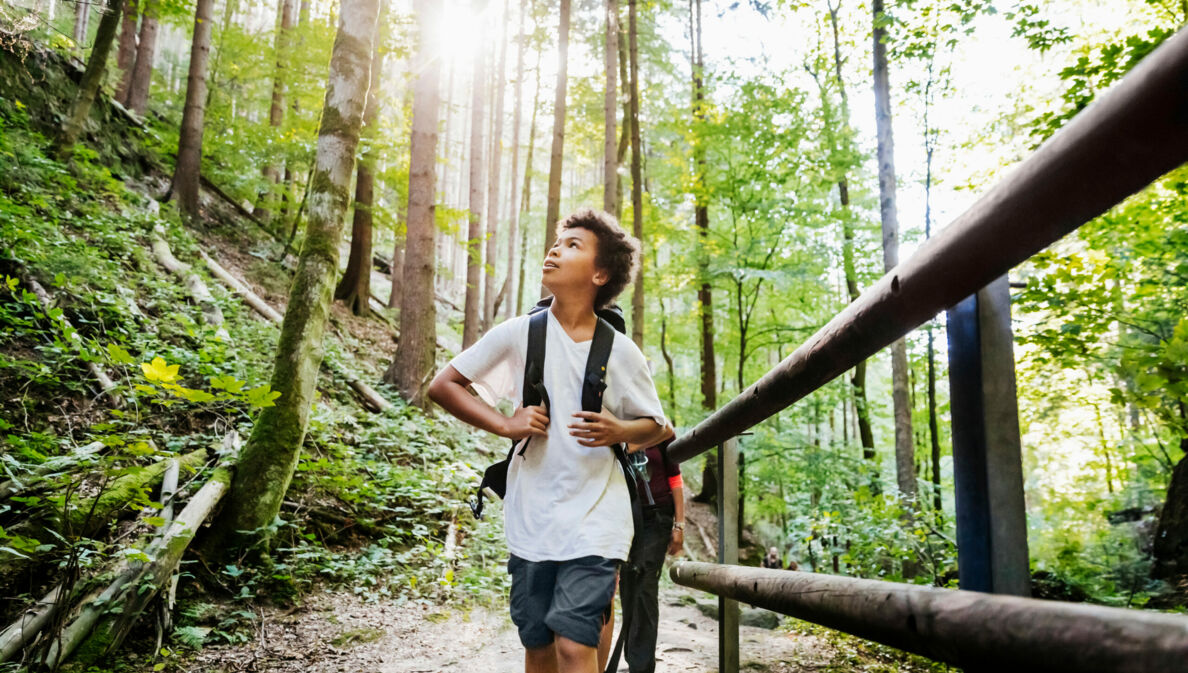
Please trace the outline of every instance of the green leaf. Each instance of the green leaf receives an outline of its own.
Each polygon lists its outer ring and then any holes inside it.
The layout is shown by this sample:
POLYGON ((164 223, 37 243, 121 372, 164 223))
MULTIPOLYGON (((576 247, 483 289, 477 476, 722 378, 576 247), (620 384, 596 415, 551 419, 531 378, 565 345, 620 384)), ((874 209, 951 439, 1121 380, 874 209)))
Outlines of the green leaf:
POLYGON ((117 344, 113 343, 109 343, 106 348, 108 356, 113 363, 117 364, 128 365, 135 364, 135 359, 123 348, 117 344))
POLYGON ((223 375, 210 378, 210 384, 212 388, 225 390, 230 393, 239 393, 246 383, 238 380, 232 376, 228 375, 223 375))
POLYGON ((258 387, 248 390, 246 394, 246 399, 248 403, 254 407, 262 408, 274 406, 274 402, 282 394, 278 391, 272 391, 268 383, 258 387))

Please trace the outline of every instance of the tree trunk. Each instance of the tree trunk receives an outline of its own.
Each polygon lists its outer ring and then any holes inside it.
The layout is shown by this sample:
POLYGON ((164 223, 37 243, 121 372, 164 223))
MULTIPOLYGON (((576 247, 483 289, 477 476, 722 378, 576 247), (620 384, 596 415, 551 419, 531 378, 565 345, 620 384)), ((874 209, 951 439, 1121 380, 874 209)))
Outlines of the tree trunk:
MULTIPOLYGON (((554 101, 553 138, 552 143, 545 224, 545 234, 544 255, 548 253, 556 238, 555 228, 560 218, 560 201, 566 110, 568 52, 571 0, 560 0, 560 10, 558 34, 558 63, 554 101)), ((545 296, 547 292, 542 285, 541 296, 545 296)))
POLYGON ((522 102, 523 92, 522 81, 524 74, 524 59, 526 48, 525 18, 528 11, 528 2, 521 0, 517 41, 517 68, 514 89, 514 109, 512 151, 512 159, 508 197, 509 203, 509 220, 507 253, 508 267, 508 292, 506 304, 506 316, 508 320, 518 314, 520 307, 522 275, 517 253, 517 245, 519 241, 519 216, 521 208, 515 197, 517 181, 519 177, 520 133, 522 121, 522 102))
MULTIPOLYGON (((388 308, 399 308, 401 304, 403 292, 402 287, 404 264, 404 242, 397 237, 393 247, 393 253, 391 265, 391 282, 388 308)), ((404 210, 405 214, 404 220, 407 224, 407 206, 404 210)))
MULTIPOLYGON (((1167 580, 1175 586, 1178 593, 1183 594, 1188 586, 1188 436, 1180 440, 1180 449, 1185 454, 1174 467, 1154 539, 1151 576, 1156 579, 1167 580)), ((1180 601, 1188 600, 1188 595, 1182 595, 1180 601)))
POLYGON ((943 518, 943 513, 940 470, 941 450, 938 427, 936 395, 936 380, 934 338, 931 322, 928 327, 927 378, 928 418, 931 454, 931 480, 933 491, 933 507, 938 525, 943 518))
MULTIPOLYGON (((409 179, 409 197, 402 300, 400 338, 393 363, 385 375, 385 380, 395 385, 406 401, 418 406, 425 405, 425 390, 433 372, 436 341, 436 312, 434 287, 435 255, 435 174, 439 95, 439 61, 432 52, 433 48, 423 36, 416 56, 409 179)), ((439 12, 439 4, 434 0, 419 0, 414 4, 420 35, 427 36, 439 12)))
POLYGON ((126 99, 122 100, 126 107, 143 117, 146 112, 149 92, 151 84, 158 28, 159 0, 146 0, 142 15, 135 61, 132 71, 132 76, 126 99))
MULTIPOLYGON (((521 214, 527 215, 531 209, 532 182, 535 147, 535 137, 537 125, 537 115, 540 105, 541 84, 540 79, 542 51, 538 51, 535 73, 535 88, 530 125, 521 203, 521 214)), ((525 265, 527 257, 527 247, 528 231, 527 227, 522 227, 521 234, 519 280, 515 293, 516 311, 523 311, 525 284, 525 265)))
MULTIPOLYGON (((706 412, 717 409, 717 380, 712 303, 712 285, 709 278, 709 264, 710 254, 708 236, 709 231, 708 200, 703 190, 706 161, 703 145, 699 142, 694 149, 695 183, 694 192, 695 224, 698 236, 697 262, 700 279, 698 290, 698 308, 701 326, 700 335, 700 384, 703 408, 706 412)), ((701 50, 701 0, 690 0, 690 25, 692 85, 692 117, 695 125, 704 120, 704 62, 701 50)), ((698 502, 713 502, 716 495, 716 448, 706 454, 702 475, 702 488, 695 498, 698 502)))
MULTIPOLYGON (((378 135, 376 128, 384 62, 383 42, 386 36, 385 31, 387 0, 380 0, 380 17, 377 24, 366 105, 363 120, 364 147, 358 161, 355 199, 352 223, 352 235, 347 267, 335 291, 334 299, 344 301, 353 314, 359 316, 369 316, 370 283, 372 266, 373 209, 376 155, 373 148, 378 135)), ((284 0, 290 6, 293 0, 284 0)))
MULTIPOLYGON (((472 68, 472 85, 469 160, 469 191, 466 282, 464 305, 462 349, 468 348, 477 341, 483 314, 481 298, 483 265, 483 238, 482 221, 484 202, 483 122, 485 109, 486 57, 484 46, 476 45, 474 49, 472 68)), ((484 11, 486 0, 475 0, 472 11, 477 15, 484 11)))
MULTIPOLYGON (((294 24, 294 0, 281 0, 279 8, 280 15, 274 44, 275 56, 275 64, 269 115, 269 122, 274 138, 279 135, 278 130, 284 122, 284 98, 287 85, 285 71, 290 51, 288 47, 294 24)), ((269 162, 261 169, 266 185, 258 199, 253 210, 253 215, 264 223, 268 223, 271 218, 271 203, 274 199, 275 185, 279 182, 281 174, 281 166, 274 162, 269 162)))
MULTIPOLYGON (((877 131, 877 155, 884 271, 889 272, 897 266, 899 249, 893 135, 887 55, 884 5, 883 0, 873 0, 873 71, 876 125, 877 131)), ((891 345, 897 486, 901 495, 910 502, 916 500, 917 490, 914 466, 915 456, 912 429, 911 407, 908 392, 908 366, 905 339, 901 338, 891 345)))
POLYGON ((637 6, 637 0, 629 0, 629 28, 628 28, 631 90, 630 101, 632 162, 631 166, 632 182, 633 234, 640 243, 641 251, 639 268, 633 284, 632 303, 632 339, 642 350, 644 334, 644 265, 643 242, 642 165, 639 117, 639 96, 637 6))
MULTIPOLYGON (((854 231, 851 217, 848 178, 844 172, 838 180, 839 201, 842 208, 843 248, 843 264, 848 297, 852 303, 859 295, 854 257, 854 231)), ((863 459, 874 460, 876 456, 866 392, 866 361, 855 366, 851 379, 854 392, 859 437, 863 448, 863 459)), ((833 40, 835 75, 841 100, 841 127, 845 133, 851 128, 847 94, 843 78, 838 23, 839 6, 834 6, 831 0, 828 4, 833 40)))
POLYGON ((495 318, 497 303, 495 283, 498 269, 497 240, 499 213, 499 201, 501 181, 502 141, 503 137, 506 78, 506 60, 509 6, 509 1, 505 0, 504 6, 499 58, 491 93, 495 101, 491 124, 491 150, 486 209, 486 243, 483 303, 483 327, 484 331, 490 328, 495 318))
POLYGON ((215 539, 207 548, 225 553, 226 545, 219 545, 220 539, 232 538, 236 543, 249 542, 276 518, 293 474, 303 440, 323 354, 323 339, 328 319, 334 276, 338 268, 340 241, 368 86, 379 0, 343 0, 338 29, 331 56, 325 101, 320 125, 306 236, 299 258, 281 330, 270 387, 281 394, 275 405, 262 409, 238 463, 228 503, 212 532, 215 539))
POLYGON ((604 55, 606 76, 604 99, 604 200, 603 209, 608 213, 618 213, 618 208, 617 113, 617 65, 619 28, 618 23, 618 0, 606 0, 605 10, 606 20, 604 55))
POLYGON ((82 134, 95 98, 102 83, 110 50, 120 22, 121 0, 108 0, 96 33, 94 44, 68 118, 55 142, 54 152, 60 157, 67 157, 82 134))
POLYGON ((202 143, 207 85, 206 78, 211 42, 213 0, 197 0, 186 94, 180 131, 178 152, 173 182, 173 192, 177 199, 179 212, 185 220, 195 220, 199 214, 199 201, 202 143))
POLYGON ((120 32, 116 63, 121 75, 116 89, 115 100, 123 104, 126 99, 131 83, 133 67, 137 50, 137 0, 124 0, 122 11, 123 13, 120 32))
POLYGON ((661 353, 666 365, 668 385, 668 414, 674 426, 679 425, 677 414, 677 407, 675 395, 675 371, 674 362, 667 345, 667 321, 665 305, 662 296, 659 300, 661 325, 660 334, 660 343, 661 353))
MULTIPOLYGON (((619 136, 616 157, 616 165, 621 166, 625 164, 630 144, 630 78, 628 74, 627 36, 625 29, 620 22, 617 38, 617 58, 620 84, 621 111, 623 122, 619 136)), ((617 174, 615 184, 615 209, 613 213, 618 221, 622 222, 623 194, 623 174, 617 174)))
POLYGON ((75 18, 73 29, 73 40, 76 51, 81 52, 85 43, 91 6, 89 0, 82 0, 76 3, 75 18))

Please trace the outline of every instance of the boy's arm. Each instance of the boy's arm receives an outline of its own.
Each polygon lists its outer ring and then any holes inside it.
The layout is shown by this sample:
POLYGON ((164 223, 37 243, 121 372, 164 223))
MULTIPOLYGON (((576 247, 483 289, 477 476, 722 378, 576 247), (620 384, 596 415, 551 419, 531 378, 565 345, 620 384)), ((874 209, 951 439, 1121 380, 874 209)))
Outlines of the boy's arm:
POLYGON ((428 392, 429 398, 455 417, 473 426, 513 440, 518 440, 531 435, 547 436, 548 414, 542 406, 518 407, 513 416, 509 418, 469 393, 466 388, 471 382, 451 365, 439 372, 431 383, 428 392))
POLYGON ((574 414, 574 418, 580 420, 569 425, 570 434, 578 439, 578 443, 584 446, 609 446, 622 443, 636 445, 643 447, 653 446, 666 438, 671 431, 667 425, 661 425, 651 418, 641 418, 630 420, 619 419, 608 411, 598 413, 581 411, 574 414))

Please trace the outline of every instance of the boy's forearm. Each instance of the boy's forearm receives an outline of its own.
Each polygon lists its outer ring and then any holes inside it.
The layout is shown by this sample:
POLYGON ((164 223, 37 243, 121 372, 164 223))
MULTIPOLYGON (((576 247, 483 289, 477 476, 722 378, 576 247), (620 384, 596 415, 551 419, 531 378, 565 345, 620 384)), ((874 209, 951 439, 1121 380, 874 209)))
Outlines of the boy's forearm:
POLYGON ((462 385, 452 381, 435 381, 429 391, 430 398, 449 413, 466 423, 500 436, 506 436, 507 417, 470 394, 462 385))
POLYGON ((664 439, 668 431, 666 426, 658 424, 651 418, 640 418, 623 422, 625 442, 632 445, 652 446, 664 439))

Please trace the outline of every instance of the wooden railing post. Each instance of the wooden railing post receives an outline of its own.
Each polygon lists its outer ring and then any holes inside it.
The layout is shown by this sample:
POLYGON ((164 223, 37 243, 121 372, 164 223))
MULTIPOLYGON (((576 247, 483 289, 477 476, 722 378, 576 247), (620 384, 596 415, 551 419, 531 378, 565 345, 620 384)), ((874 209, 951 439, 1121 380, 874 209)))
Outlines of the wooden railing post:
MULTIPOLYGON (((737 565, 739 536, 738 523, 738 461, 739 457, 738 438, 734 437, 725 441, 718 451, 718 494, 717 503, 719 548, 718 563, 737 565)), ((736 600, 718 596, 719 630, 719 673, 739 673, 739 606, 736 600)))
POLYGON ((1029 562, 1018 417, 1008 281, 1005 275, 948 311, 950 383, 959 584, 962 589, 1030 597, 1029 562))

